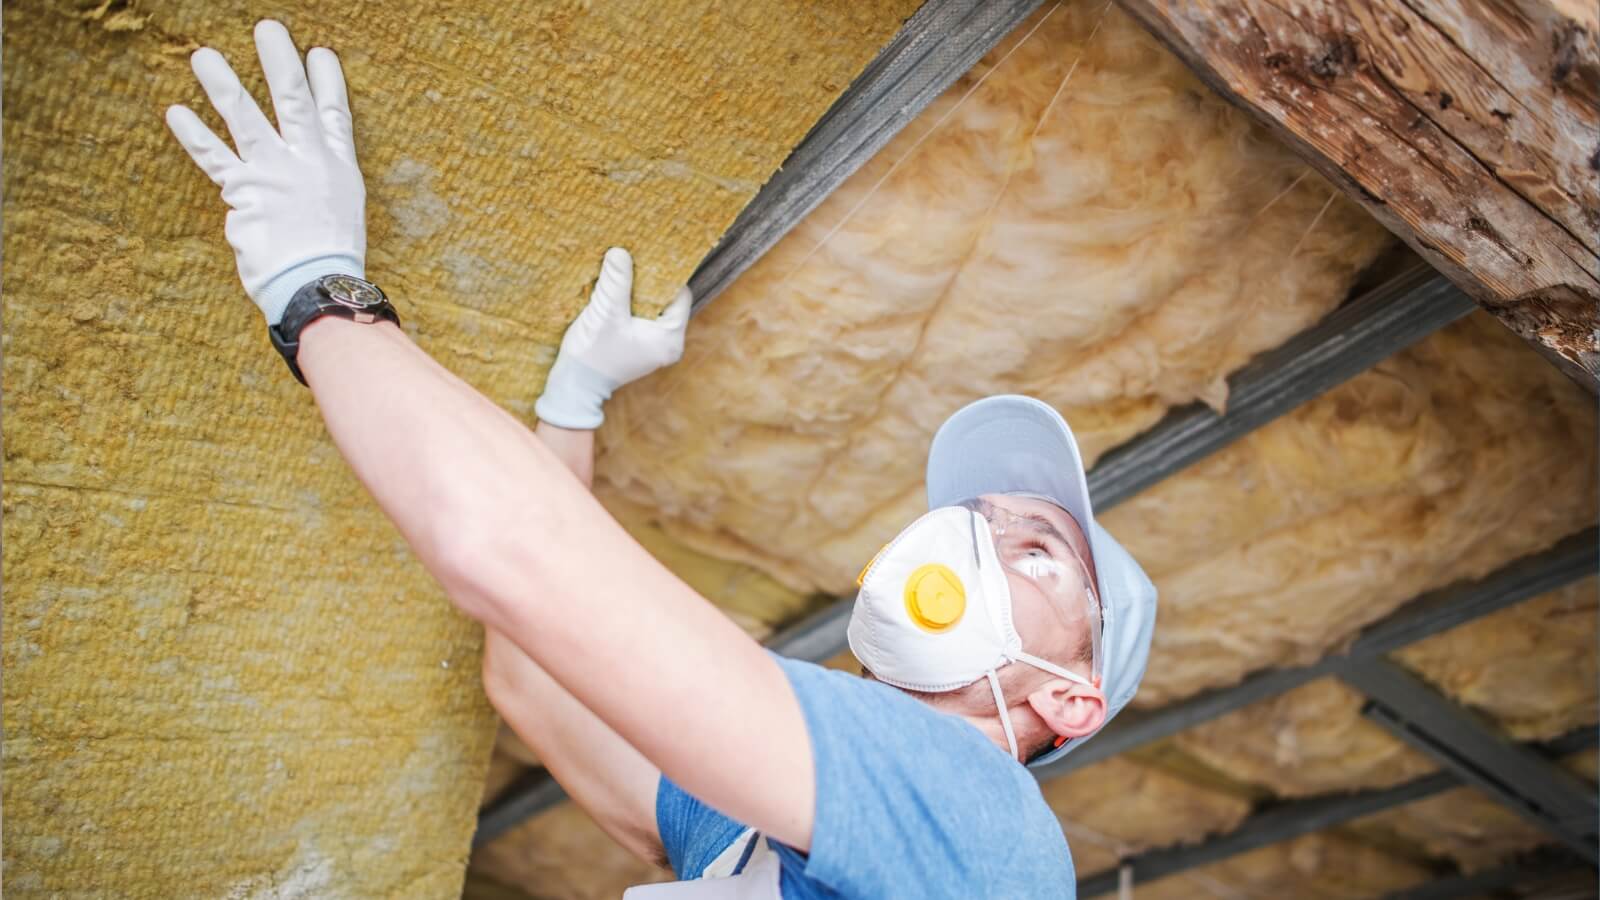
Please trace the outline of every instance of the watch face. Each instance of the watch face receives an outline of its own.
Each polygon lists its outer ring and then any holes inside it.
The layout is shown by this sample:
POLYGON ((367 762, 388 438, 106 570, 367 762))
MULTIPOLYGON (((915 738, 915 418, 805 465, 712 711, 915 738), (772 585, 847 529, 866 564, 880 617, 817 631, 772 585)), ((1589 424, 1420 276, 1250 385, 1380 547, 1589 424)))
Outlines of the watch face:
POLYGON ((376 286, 364 280, 345 275, 333 275, 322 278, 321 285, 328 297, 340 305, 353 309, 364 309, 382 303, 385 298, 376 286))

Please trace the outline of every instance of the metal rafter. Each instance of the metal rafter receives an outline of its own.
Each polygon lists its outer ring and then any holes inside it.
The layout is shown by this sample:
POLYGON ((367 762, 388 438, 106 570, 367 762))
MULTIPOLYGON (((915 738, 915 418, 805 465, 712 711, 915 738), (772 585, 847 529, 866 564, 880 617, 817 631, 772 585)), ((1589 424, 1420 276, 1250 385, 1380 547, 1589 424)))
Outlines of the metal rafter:
MULTIPOLYGON (((1104 455, 1087 477, 1095 509, 1101 512, 1215 452, 1473 311, 1474 303, 1441 276, 1419 262, 1345 304, 1276 349, 1263 352, 1229 378, 1228 412, 1220 414, 1198 403, 1175 409, 1149 430, 1104 455)), ((793 656, 814 661, 826 660, 846 649, 845 631, 852 599, 844 597, 781 633, 780 638, 793 634, 801 651, 793 656)))
MULTIPOLYGON (((1250 677, 1238 685, 1211 691, 1143 715, 1128 711, 1092 741, 1052 765, 1032 770, 1042 782, 1248 705, 1385 654, 1403 646, 1563 586, 1596 572, 1594 548, 1600 540, 1600 530, 1592 528, 1571 536, 1546 551, 1520 559, 1479 580, 1454 585, 1422 595, 1362 632, 1343 655, 1332 656, 1309 666, 1266 671, 1250 677)), ((540 769, 504 792, 481 813, 474 846, 485 844, 527 818, 565 799, 558 784, 540 769)), ((849 606, 834 605, 777 634, 770 644, 783 655, 819 660, 833 656, 830 632, 848 619, 849 606)))
MULTIPOLYGON (((1592 871, 1587 869, 1583 859, 1567 851, 1551 848, 1542 848, 1499 867, 1474 873, 1458 873, 1387 895, 1383 900, 1455 900, 1466 897, 1481 897, 1493 891, 1524 885, 1576 870, 1586 872, 1585 880, 1592 881, 1592 871)), ((1592 896, 1592 882, 1586 891, 1567 895, 1575 898, 1592 896)), ((1556 900, 1552 896, 1540 893, 1547 900, 1556 900)))
MULTIPOLYGON (((1345 304, 1280 347, 1263 352, 1229 378, 1229 408, 1222 415, 1198 403, 1172 410, 1153 428, 1105 455, 1089 476, 1090 491, 1101 511, 1181 470, 1475 310, 1473 302, 1428 266, 1418 263, 1345 304)), ((979 0, 928 0, 815 127, 697 269, 691 281, 700 305, 715 296, 1040 4, 1040 0, 984 3, 979 0)), ((1213 692, 1152 715, 1125 719, 1039 776, 1046 779, 1328 673, 1306 667, 1261 674, 1232 689, 1213 692)), ((769 644, 781 654, 821 662, 843 651, 851 599, 842 599, 777 634, 769 644)), ((536 775, 503 794, 483 811, 473 845, 479 846, 565 797, 554 780, 536 775)), ((1455 623, 1440 617, 1411 632, 1410 641, 1455 623)), ((1479 609, 1462 599, 1459 622, 1499 605, 1479 609)), ((1538 591, 1507 588, 1497 596, 1522 598, 1538 591)))
POLYGON ((1342 680, 1371 698, 1362 713, 1401 740, 1430 757, 1461 780, 1471 784, 1553 836, 1593 864, 1600 860, 1595 837, 1600 811, 1590 788, 1550 759, 1505 738, 1499 731, 1401 666, 1382 658, 1339 673, 1342 680))
MULTIPOLYGON (((1200 844, 1155 850, 1131 858, 1123 864, 1131 867, 1136 885, 1212 863, 1265 846, 1343 824, 1348 821, 1423 799, 1464 784, 1455 772, 1446 770, 1389 788, 1318 797, 1272 804, 1251 816, 1235 830, 1200 844)), ((1529 745, 1520 749, 1548 760, 1593 747, 1598 736, 1595 728, 1582 728, 1542 745, 1529 745)), ((1085 898, 1116 891, 1120 867, 1079 881, 1078 895, 1085 898)))
MULTIPOLYGON (((1101 511, 1210 454, 1473 310, 1472 302, 1427 267, 1414 266, 1349 302, 1278 349, 1265 353, 1231 376, 1229 413, 1220 416, 1198 405, 1172 411, 1153 428, 1105 456, 1088 476, 1091 493, 1101 511)), ((1579 558, 1570 541, 1561 544, 1556 559, 1535 558, 1513 566, 1467 588, 1420 597, 1389 621, 1358 640, 1349 653, 1374 655, 1580 577, 1593 552, 1579 558)), ((1327 660, 1314 666, 1265 672, 1233 688, 1212 692, 1145 716, 1127 713, 1093 741, 1036 774, 1042 781, 1330 673, 1334 661, 1327 660)), ((846 649, 845 633, 853 598, 836 601, 776 634, 768 645, 783 655, 821 663, 846 649)), ((566 798, 554 781, 547 777, 506 791, 482 811, 473 846, 486 844, 523 820, 566 798)))
POLYGON ((1443 277, 1419 261, 1382 284, 1353 299, 1280 346, 1261 353, 1229 377, 1227 411, 1223 415, 1199 403, 1171 410, 1157 425, 1127 443, 1106 453, 1087 477, 1096 510, 1107 509, 1209 455, 1474 311, 1475 303, 1443 277))
POLYGON ((743 211, 689 279, 697 309, 710 301, 770 248, 1040 5, 1043 0, 926 0, 829 109, 743 211))
POLYGON ((1346 669, 1432 635, 1566 585, 1597 572, 1595 548, 1600 539, 1600 530, 1592 528, 1568 537, 1546 551, 1517 560, 1479 580, 1451 585, 1422 595, 1399 608, 1387 618, 1366 628, 1343 654, 1331 656, 1307 666, 1261 672, 1234 686, 1209 691, 1147 713, 1125 712, 1103 732, 1053 765, 1034 770, 1041 780, 1055 777, 1152 741, 1158 740, 1258 701, 1287 691, 1321 677, 1338 674, 1346 669))

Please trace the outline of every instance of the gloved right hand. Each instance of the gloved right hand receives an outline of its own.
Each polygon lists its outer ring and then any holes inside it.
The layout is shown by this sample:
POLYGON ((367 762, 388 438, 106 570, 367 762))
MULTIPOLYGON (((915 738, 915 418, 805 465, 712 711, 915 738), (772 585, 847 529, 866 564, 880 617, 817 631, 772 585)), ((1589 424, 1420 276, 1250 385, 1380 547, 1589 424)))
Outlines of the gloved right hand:
POLYGON ((692 295, 686 286, 656 319, 631 315, 632 259, 626 250, 614 247, 608 250, 589 302, 565 333, 557 357, 535 409, 540 420, 564 428, 580 430, 596 429, 603 421, 603 404, 618 387, 677 361, 682 356, 685 333, 692 306, 692 295))
POLYGON ((277 325, 294 292, 317 277, 330 274, 365 275, 364 183, 356 161, 345 82, 337 55, 325 48, 312 48, 304 66, 287 30, 277 21, 263 20, 255 27, 255 41, 281 131, 272 126, 219 52, 203 47, 191 56, 192 69, 237 144, 237 155, 188 108, 177 104, 166 109, 166 123, 191 157, 220 188, 229 209, 224 232, 234 250, 240 279, 271 325, 277 325))

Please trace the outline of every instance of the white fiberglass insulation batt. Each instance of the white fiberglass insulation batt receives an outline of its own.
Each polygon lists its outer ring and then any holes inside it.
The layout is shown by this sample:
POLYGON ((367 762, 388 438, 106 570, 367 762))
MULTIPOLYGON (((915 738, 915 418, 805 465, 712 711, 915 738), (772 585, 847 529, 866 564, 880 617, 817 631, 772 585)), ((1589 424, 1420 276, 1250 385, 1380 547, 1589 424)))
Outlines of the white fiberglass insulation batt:
MULTIPOLYGON (((1597 721, 1596 632, 1596 579, 1589 578, 1434 636, 1400 651, 1394 657, 1457 701, 1465 703, 1504 729, 1507 735, 1521 741, 1549 739, 1597 721)), ((1179 747, 1228 776, 1267 787, 1279 795, 1298 796, 1392 785, 1434 770, 1436 765, 1361 716, 1362 696, 1334 679, 1324 679, 1188 730, 1175 738, 1179 747)))
POLYGON ((1009 390, 1036 394, 1066 413, 1089 460, 1152 425, 1168 407, 1201 398, 1220 407, 1226 401, 1225 375, 1311 324, 1344 298, 1355 274, 1391 240, 1381 228, 1216 95, 1118 9, 1099 4, 1065 4, 1041 11, 998 47, 693 321, 685 361, 613 398, 601 436, 598 490, 614 505, 624 499, 661 517, 666 530, 707 552, 752 563, 798 590, 845 593, 870 554, 923 509, 922 470, 929 438, 946 415, 977 396, 1009 390))

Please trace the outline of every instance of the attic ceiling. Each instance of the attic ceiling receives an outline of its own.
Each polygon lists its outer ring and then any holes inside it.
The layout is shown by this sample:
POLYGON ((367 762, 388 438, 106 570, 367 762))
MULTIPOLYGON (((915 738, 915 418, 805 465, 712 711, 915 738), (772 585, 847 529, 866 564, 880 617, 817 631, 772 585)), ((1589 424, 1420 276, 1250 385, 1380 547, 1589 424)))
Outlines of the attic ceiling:
MULTIPOLYGON (((1038 9, 695 318, 683 363, 617 395, 603 430, 597 491, 659 554, 761 638, 849 591, 859 564, 923 507, 920 467, 933 429, 965 401, 1000 390, 1035 393, 1064 411, 1092 463, 1195 400, 1227 416, 1229 376, 1407 265, 1390 234, 1232 105, 1222 101, 1115 5, 1058 3, 1038 9)), ((1106 511, 1102 520, 1142 562, 1162 592, 1161 624, 1135 714, 1165 711, 1221 693, 1257 674, 1303 666, 1343 652, 1360 632, 1473 579, 1492 579, 1596 523, 1598 489, 1594 399, 1490 316, 1475 312, 1106 511)), ((1515 864, 1554 839, 1363 715, 1365 697, 1331 674, 1042 783, 1068 834, 1083 887, 1103 884, 1123 861, 1144 861, 1248 834, 1265 813, 1346 798, 1407 797, 1305 834, 1263 842, 1140 884, 1135 896, 1379 896, 1515 864)), ((1510 739, 1549 749, 1566 771, 1593 785, 1596 757, 1581 732, 1596 722, 1596 580, 1589 576, 1406 645, 1391 659, 1510 739)), ((469 893, 499 885, 540 897, 603 897, 662 874, 627 858, 567 805, 535 817, 476 851, 469 893)), ((537 761, 505 735, 484 799, 500 796, 537 761)))
MULTIPOLYGON (((186 165, 159 122, 163 105, 199 99, 183 60, 202 41, 224 50, 259 95, 248 26, 266 13, 344 57, 369 191, 371 270, 398 297, 417 342, 524 418, 604 246, 628 244, 639 261, 640 309, 654 309, 680 284, 918 3, 355 5, 79 2, 6 4, 4 12, 4 877, 12 893, 453 895, 459 884, 475 806, 537 787, 537 760, 503 734, 483 779, 494 724, 476 686, 478 636, 446 604, 350 477, 238 291, 212 186, 186 165)), ((696 316, 683 363, 619 394, 610 407, 596 489, 637 539, 753 634, 768 639, 847 594, 860 563, 922 507, 920 469, 933 428, 966 400, 1000 390, 1032 392, 1063 409, 1091 460, 1107 461, 1198 401, 1227 422, 1242 366, 1323 326, 1411 265, 1388 231, 1249 117, 1217 96, 1114 4, 994 2, 969 43, 994 49, 895 135, 696 316), (1038 5, 1007 37, 992 23, 1038 5)), ((1142 896, 1373 896, 1544 861, 1572 868, 1552 835, 1375 722, 1364 696, 1331 669, 1282 692, 1166 726, 1253 679, 1339 656, 1364 633, 1476 579, 1497 579, 1596 524, 1597 457, 1594 400, 1487 315, 1475 313, 1413 345, 1379 328, 1391 355, 1344 382, 1106 510, 1104 520, 1158 581, 1163 606, 1149 678, 1123 725, 1142 720, 1154 734, 1045 779, 1088 893, 1128 864, 1142 896), (1323 811, 1306 834, 1265 827, 1307 808, 1323 811)), ((1596 581, 1587 571, 1398 649, 1389 657, 1422 683, 1589 787, 1596 781, 1596 581)), ((466 892, 486 899, 615 897, 625 885, 665 877, 614 847, 570 804, 556 805, 474 852, 466 892)), ((1447 302, 1429 328, 1461 317, 1447 302)))

